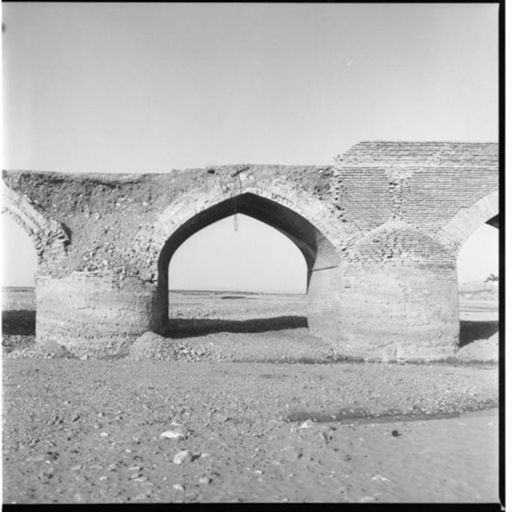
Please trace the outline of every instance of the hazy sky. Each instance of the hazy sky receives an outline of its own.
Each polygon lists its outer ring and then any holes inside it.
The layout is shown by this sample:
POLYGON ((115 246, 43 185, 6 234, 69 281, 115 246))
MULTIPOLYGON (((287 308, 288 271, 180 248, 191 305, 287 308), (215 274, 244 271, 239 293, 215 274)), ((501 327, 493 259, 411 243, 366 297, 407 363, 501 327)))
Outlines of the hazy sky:
MULTIPOLYGON (((324 164, 361 139, 497 141, 498 118, 497 5, 490 4, 185 4, 3 3, 4 105, 4 169, 117 172, 164 172, 168 169, 231 163, 324 164)), ((215 275, 228 289, 273 288, 275 284, 292 289, 303 286, 305 266, 297 249, 284 237, 250 219, 243 218, 237 234, 228 219, 200 232, 182 246, 171 264, 183 287, 203 287, 208 267, 216 268, 215 275), (270 270, 280 264, 290 275, 282 282, 270 270), (238 250, 242 254, 223 269, 218 266, 238 250), (208 245, 208 260, 200 260, 198 247, 208 245), (261 271, 252 272, 250 262, 261 263, 261 271)), ((2 239, 7 252, 16 248, 15 256, 5 259, 5 284, 24 281, 34 270, 30 247, 8 222, 2 239)), ((469 257, 462 280, 470 280, 497 271, 496 250, 497 231, 490 231, 474 244, 476 253, 469 257)))

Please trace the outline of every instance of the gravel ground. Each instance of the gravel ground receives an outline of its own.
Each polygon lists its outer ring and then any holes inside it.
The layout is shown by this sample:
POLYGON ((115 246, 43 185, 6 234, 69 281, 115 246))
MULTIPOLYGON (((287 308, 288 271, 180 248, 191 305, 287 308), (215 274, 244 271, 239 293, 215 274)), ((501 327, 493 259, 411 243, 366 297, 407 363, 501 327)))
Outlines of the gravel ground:
POLYGON ((33 360, 4 360, 4 490, 4 503, 67 502, 330 501, 497 501, 497 368, 493 366, 475 368, 444 365, 396 365, 372 363, 299 364, 127 361, 82 361, 74 359, 33 360), (178 439, 162 438, 163 431, 178 430, 187 437, 178 439), (188 450, 182 465, 172 462, 178 452, 188 450), (482 411, 457 417, 457 413, 470 410, 482 411))

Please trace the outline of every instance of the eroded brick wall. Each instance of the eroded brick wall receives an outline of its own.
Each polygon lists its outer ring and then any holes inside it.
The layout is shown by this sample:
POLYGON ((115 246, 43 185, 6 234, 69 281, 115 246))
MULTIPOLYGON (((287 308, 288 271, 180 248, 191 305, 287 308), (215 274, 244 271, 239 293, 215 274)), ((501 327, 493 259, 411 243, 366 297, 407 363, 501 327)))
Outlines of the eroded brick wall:
POLYGON ((57 306, 60 282, 69 297, 71 288, 76 287, 76 304, 86 301, 74 316, 71 297, 65 318, 69 318, 68 330, 74 332, 74 343, 92 344, 85 325, 94 322, 94 338, 107 342, 100 331, 112 336, 117 324, 100 314, 101 304, 113 303, 121 318, 135 307, 138 320, 131 326, 133 337, 151 322, 147 297, 156 290, 160 270, 158 264, 165 241, 184 224, 199 214, 207 216, 216 204, 244 193, 264 197, 299 214, 317 229, 316 244, 321 248, 311 269, 309 328, 349 354, 378 357, 444 355, 454 350, 457 338, 455 259, 463 238, 489 215, 497 215, 498 157, 497 144, 365 142, 354 146, 331 165, 317 166, 238 165, 151 174, 77 174, 4 170, 3 179, 9 190, 3 195, 8 211, 26 226, 24 219, 39 219, 30 235, 38 243, 39 275, 45 280, 38 296, 38 338, 50 337, 57 306), (135 289, 144 290, 144 306, 130 296, 135 289), (76 276, 87 276, 82 293, 76 276), (106 290, 104 299, 96 288, 106 290), (81 314, 90 307, 91 316, 81 314), (77 324, 72 323, 77 316, 83 319, 77 324))

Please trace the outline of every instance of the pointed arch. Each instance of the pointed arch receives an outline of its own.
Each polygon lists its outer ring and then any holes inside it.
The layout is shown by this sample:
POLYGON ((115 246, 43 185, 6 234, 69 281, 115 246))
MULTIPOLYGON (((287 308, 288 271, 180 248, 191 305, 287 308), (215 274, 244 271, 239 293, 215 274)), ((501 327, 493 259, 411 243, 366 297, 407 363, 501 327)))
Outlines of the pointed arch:
POLYGON ((468 208, 463 208, 445 225, 437 232, 434 238, 457 254, 470 235, 485 223, 499 215, 499 191, 496 190, 482 198, 468 208))
POLYGON ((283 188, 276 187, 270 192, 252 187, 243 187, 235 194, 229 190, 213 195, 203 191, 189 193, 179 198, 162 213, 153 228, 153 243, 160 248, 157 264, 157 291, 154 304, 152 326, 153 330, 161 331, 168 322, 168 265, 174 253, 182 243, 195 233, 213 223, 231 215, 236 212, 250 216, 274 228, 289 238, 298 248, 305 258, 308 271, 307 280, 308 284, 313 273, 325 269, 339 266, 338 246, 358 236, 358 228, 344 226, 330 218, 331 215, 321 203, 313 199, 305 200, 300 192, 294 191, 293 199, 282 195, 283 188))
POLYGON ((157 246, 162 247, 166 240, 181 226, 198 214, 218 204, 228 201, 234 201, 237 197, 247 193, 270 201, 291 210, 308 221, 314 226, 334 245, 343 246, 361 236, 361 231, 355 224, 348 222, 342 223, 335 219, 327 207, 318 199, 279 180, 274 180, 271 191, 251 185, 242 184, 239 190, 234 191, 234 185, 223 190, 218 190, 214 193, 210 190, 204 189, 194 190, 182 195, 172 202, 160 215, 153 227, 153 240, 157 246))

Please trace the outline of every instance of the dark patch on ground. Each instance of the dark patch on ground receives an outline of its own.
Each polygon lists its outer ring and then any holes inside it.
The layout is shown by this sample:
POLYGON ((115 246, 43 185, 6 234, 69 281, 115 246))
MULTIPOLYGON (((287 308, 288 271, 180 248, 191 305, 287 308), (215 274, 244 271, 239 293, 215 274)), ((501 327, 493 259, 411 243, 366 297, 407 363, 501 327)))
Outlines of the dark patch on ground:
POLYGON ((373 414, 369 411, 364 409, 354 409, 344 408, 332 413, 328 413, 315 411, 296 411, 286 416, 284 421, 291 422, 304 422, 310 420, 316 423, 330 423, 332 422, 346 424, 369 424, 420 421, 439 419, 447 419, 459 417, 463 413, 487 410, 498 407, 498 400, 484 400, 480 403, 471 405, 461 410, 459 409, 451 411, 437 412, 425 412, 420 407, 414 406, 412 413, 406 414, 397 410, 390 410, 383 413, 373 414))

